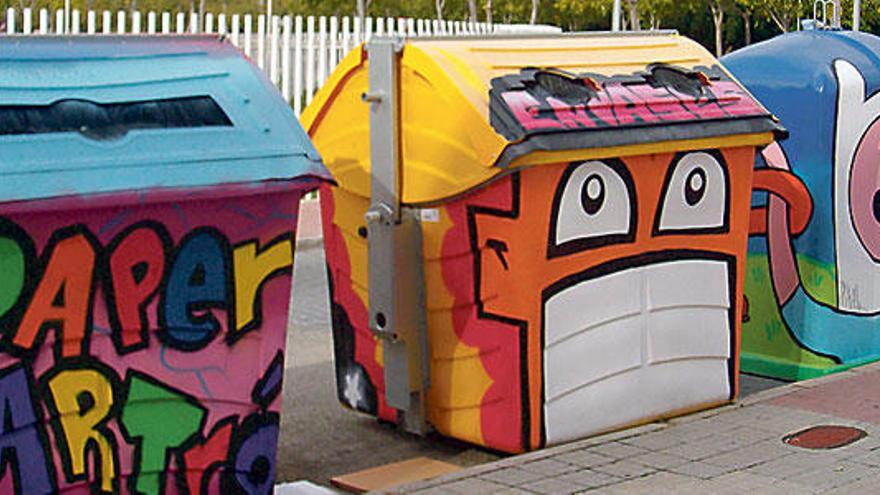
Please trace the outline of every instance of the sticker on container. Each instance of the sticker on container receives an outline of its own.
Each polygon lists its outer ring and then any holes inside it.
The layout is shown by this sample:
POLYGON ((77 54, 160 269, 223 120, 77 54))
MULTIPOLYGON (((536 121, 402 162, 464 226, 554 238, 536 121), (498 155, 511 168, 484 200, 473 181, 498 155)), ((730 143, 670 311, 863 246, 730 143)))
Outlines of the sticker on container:
POLYGON ((420 218, 422 222, 429 223, 439 223, 440 219, 439 210, 435 208, 425 209, 420 210, 420 218))

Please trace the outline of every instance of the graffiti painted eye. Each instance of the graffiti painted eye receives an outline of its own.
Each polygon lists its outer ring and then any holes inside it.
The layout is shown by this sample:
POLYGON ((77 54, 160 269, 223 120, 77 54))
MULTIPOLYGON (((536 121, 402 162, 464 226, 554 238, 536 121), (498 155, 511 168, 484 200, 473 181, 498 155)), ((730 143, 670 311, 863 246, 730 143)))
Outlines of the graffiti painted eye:
POLYGON ((726 169, 720 156, 704 152, 696 152, 684 155, 674 163, 667 177, 661 202, 661 206, 655 225, 655 234, 688 231, 704 232, 709 231, 725 231, 727 227, 728 203, 728 183, 726 169))
POLYGON ((588 248, 631 239, 634 232, 636 205, 632 179, 623 163, 619 161, 590 161, 571 165, 564 173, 556 192, 551 224, 550 256, 560 255, 588 248))
MULTIPOLYGON (((854 230, 863 249, 858 249, 866 251, 875 262, 880 262, 880 191, 877 186, 880 182, 880 169, 877 165, 880 154, 880 121, 875 121, 863 135, 853 158, 848 187, 850 208, 850 213, 854 230)), ((851 246, 840 246, 846 250, 851 246)), ((840 239, 841 244, 846 242, 840 239)), ((852 252, 853 256, 858 253, 852 252)))
POLYGON ((595 215, 600 211, 604 203, 605 197, 605 183, 601 176, 597 174, 593 174, 585 180, 582 187, 581 198, 582 207, 585 213, 590 216, 595 215))
POLYGON ((701 201, 705 195, 706 189, 706 173, 704 169, 698 167, 694 169, 689 173, 685 186, 685 199, 688 205, 692 207, 696 206, 701 201))

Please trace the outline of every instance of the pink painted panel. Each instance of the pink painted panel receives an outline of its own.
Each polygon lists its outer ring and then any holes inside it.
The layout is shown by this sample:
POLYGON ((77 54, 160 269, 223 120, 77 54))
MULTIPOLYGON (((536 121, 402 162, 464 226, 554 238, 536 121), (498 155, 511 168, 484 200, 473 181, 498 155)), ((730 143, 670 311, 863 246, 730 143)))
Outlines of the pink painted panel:
POLYGON ((0 426, 0 447, 4 455, 0 469, 0 493, 87 493, 95 491, 122 493, 270 493, 274 482, 285 337, 288 319, 295 230, 300 195, 317 183, 303 180, 183 191, 160 191, 1 204, 0 211, 0 407, 4 421, 0 426))

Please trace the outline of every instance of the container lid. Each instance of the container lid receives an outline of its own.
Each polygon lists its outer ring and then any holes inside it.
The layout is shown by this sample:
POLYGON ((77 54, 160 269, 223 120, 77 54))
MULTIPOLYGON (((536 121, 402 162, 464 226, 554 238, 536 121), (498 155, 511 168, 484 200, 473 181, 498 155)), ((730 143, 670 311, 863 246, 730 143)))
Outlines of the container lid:
POLYGON ((9 201, 159 188, 175 188, 289 179, 306 176, 329 179, 329 174, 289 106, 270 83, 236 48, 215 36, 5 36, 0 38, 0 161, 0 201, 9 201))
MULTIPOLYGON (((767 144, 784 131, 777 122, 702 46, 671 31, 644 33, 601 33, 449 38, 417 38, 406 41, 401 62, 403 201, 412 204, 429 204, 460 194, 512 169, 546 163, 699 148, 767 144)), ((349 54, 303 114, 302 121, 342 188, 369 197, 369 115, 360 95, 367 90, 367 55, 362 47, 349 54)))

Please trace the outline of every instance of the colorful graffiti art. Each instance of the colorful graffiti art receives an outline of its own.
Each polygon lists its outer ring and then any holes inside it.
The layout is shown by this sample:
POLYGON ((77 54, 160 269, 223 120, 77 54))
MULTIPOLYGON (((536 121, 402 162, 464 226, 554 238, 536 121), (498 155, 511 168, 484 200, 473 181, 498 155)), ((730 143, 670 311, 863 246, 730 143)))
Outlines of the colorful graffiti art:
POLYGON ((127 193, 0 204, 0 347, 0 389, 3 424, 0 434, 0 493, 271 493, 274 481, 284 351, 293 251, 293 232, 301 186, 280 183, 264 187, 221 187, 180 192, 127 193))
POLYGON ((762 48, 729 57, 730 67, 791 130, 791 139, 768 147, 762 154, 756 174, 756 205, 749 250, 746 291, 749 307, 748 318, 743 327, 743 367, 749 371, 792 379, 807 378, 846 368, 880 358, 880 291, 877 286, 880 252, 880 197, 877 193, 880 98, 875 95, 880 77, 872 64, 864 64, 851 47, 861 44, 868 50, 880 50, 880 39, 869 35, 815 31, 779 37, 762 48), (743 65, 783 57, 808 43, 822 43, 826 48, 815 59, 786 71, 784 85, 772 73, 754 74, 743 65), (806 109, 800 102, 809 94, 817 104, 806 109), (776 173, 772 180, 765 180, 770 170, 776 173), (823 83, 805 84, 814 79, 823 83))
MULTIPOLYGON (((428 419, 442 433, 508 451, 529 450, 679 411, 730 400, 736 394, 737 346, 742 277, 748 222, 748 204, 754 148, 743 147, 589 161, 533 167, 507 176, 430 214, 436 222, 424 222, 431 378, 428 400, 428 419)), ((352 278, 358 276, 351 258, 365 255, 362 236, 343 234, 348 227, 357 232, 355 215, 337 205, 361 200, 337 188, 321 196, 332 285, 340 402, 393 421, 395 412, 384 404, 381 347, 367 329, 366 298, 352 278)))

